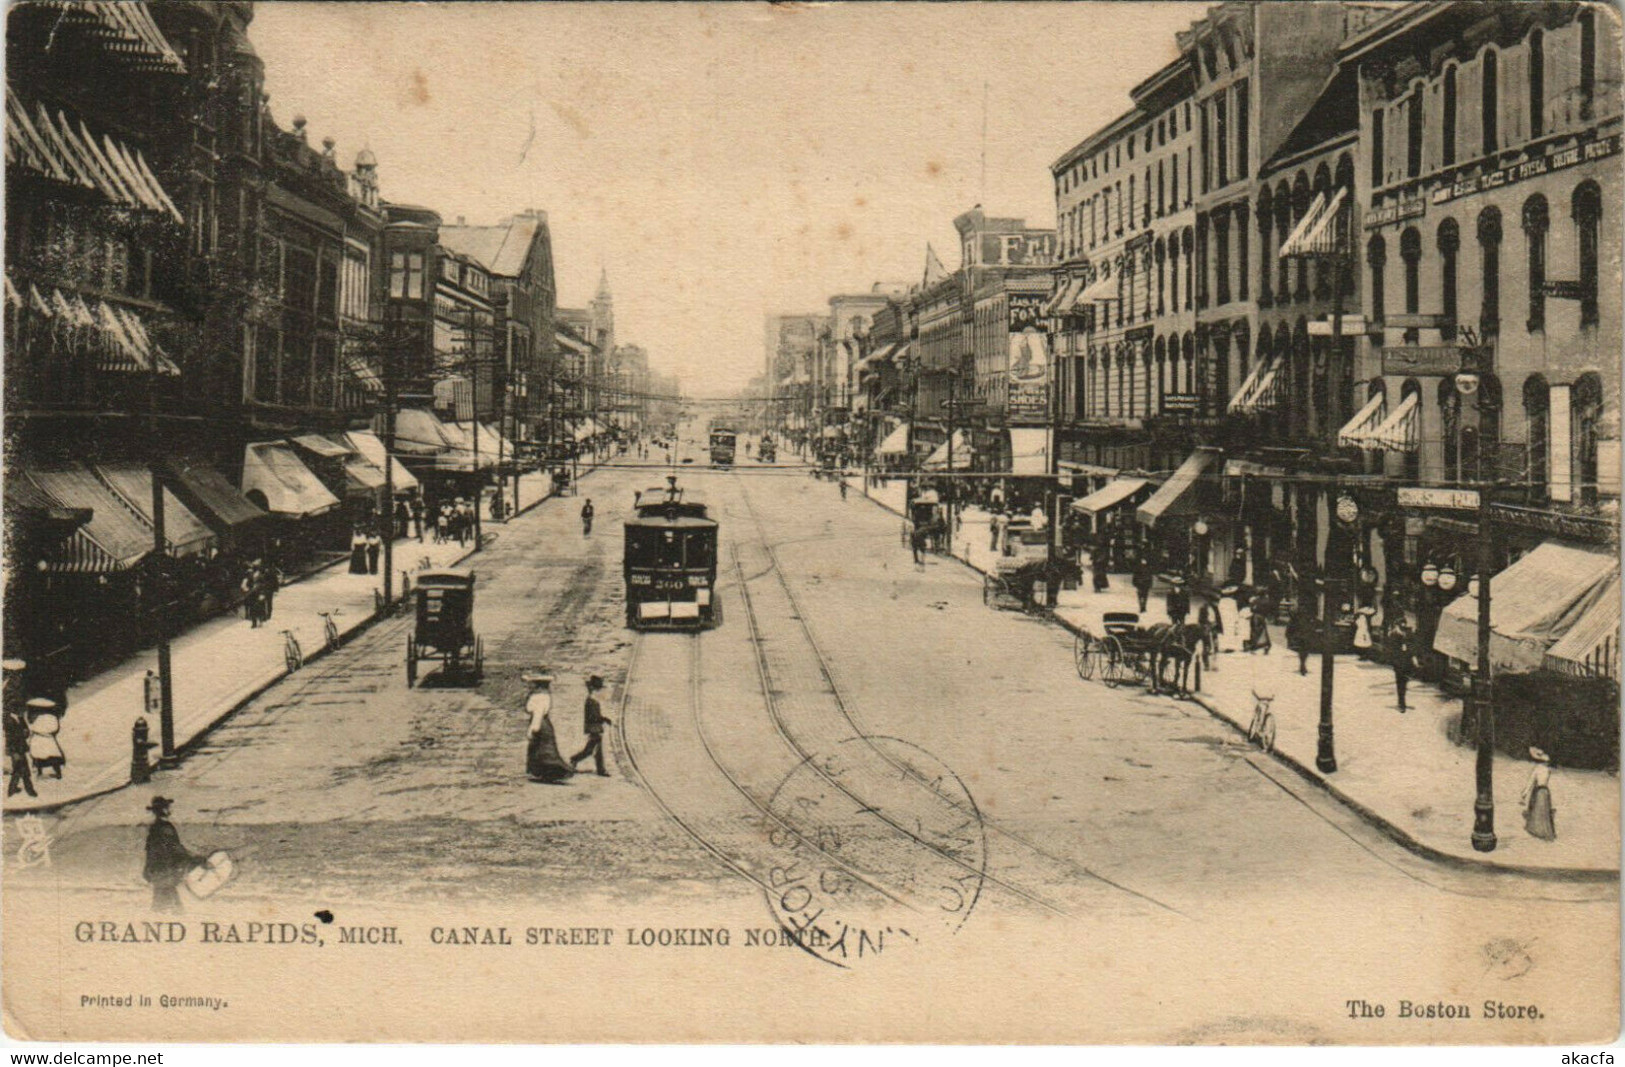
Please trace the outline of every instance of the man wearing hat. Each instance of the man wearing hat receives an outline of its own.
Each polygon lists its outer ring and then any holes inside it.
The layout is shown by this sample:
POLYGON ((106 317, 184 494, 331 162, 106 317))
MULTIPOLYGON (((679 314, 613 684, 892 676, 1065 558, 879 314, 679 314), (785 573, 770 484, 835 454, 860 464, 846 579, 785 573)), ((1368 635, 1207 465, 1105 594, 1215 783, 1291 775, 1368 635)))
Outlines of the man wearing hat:
POLYGON ((161 912, 180 912, 181 904, 178 888, 190 871, 202 863, 203 859, 190 853, 182 844, 175 825, 168 819, 173 800, 155 795, 147 808, 155 815, 146 840, 146 855, 143 876, 153 887, 153 910, 161 912))
POLYGON ((1190 610, 1190 595, 1185 585, 1185 578, 1181 575, 1175 575, 1171 581, 1171 586, 1166 596, 1166 610, 1171 623, 1176 627, 1184 625, 1190 610))
POLYGON ((574 773, 573 767, 565 763, 558 749, 555 731, 550 718, 552 699, 550 687, 554 677, 549 671, 537 668, 522 674, 522 680, 532 688, 526 702, 526 709, 530 716, 527 740, 526 773, 534 781, 555 783, 565 780, 574 773))
POLYGON ((584 707, 584 731, 587 736, 587 745, 570 760, 572 768, 589 755, 595 756, 596 773, 600 776, 608 777, 602 745, 604 726, 610 722, 602 713, 600 704, 595 695, 605 685, 602 676, 592 675, 587 682, 587 694, 584 707))
POLYGON ((26 669, 26 663, 19 659, 7 659, 0 662, 3 672, 4 697, 3 702, 5 754, 12 764, 6 795, 11 796, 21 790, 31 797, 38 796, 32 780, 29 745, 30 733, 23 702, 20 698, 23 674, 26 669))

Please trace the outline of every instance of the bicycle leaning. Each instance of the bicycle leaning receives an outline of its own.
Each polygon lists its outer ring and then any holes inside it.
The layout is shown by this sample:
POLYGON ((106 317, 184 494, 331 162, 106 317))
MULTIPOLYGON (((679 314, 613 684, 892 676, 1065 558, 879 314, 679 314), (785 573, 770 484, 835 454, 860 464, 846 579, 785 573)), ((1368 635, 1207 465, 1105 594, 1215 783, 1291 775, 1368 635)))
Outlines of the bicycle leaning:
POLYGON ((333 616, 343 613, 340 610, 318 612, 323 620, 325 646, 328 651, 336 651, 340 646, 340 633, 333 616))
POLYGON ((1255 689, 1253 693, 1255 705, 1247 736, 1250 743, 1256 743, 1266 753, 1273 752, 1276 739, 1276 722, 1271 707, 1274 697, 1258 694, 1255 689))
POLYGON ((304 660, 301 648, 297 639, 291 630, 282 630, 281 633, 284 637, 284 648, 285 662, 289 672, 295 672, 303 666, 304 660))

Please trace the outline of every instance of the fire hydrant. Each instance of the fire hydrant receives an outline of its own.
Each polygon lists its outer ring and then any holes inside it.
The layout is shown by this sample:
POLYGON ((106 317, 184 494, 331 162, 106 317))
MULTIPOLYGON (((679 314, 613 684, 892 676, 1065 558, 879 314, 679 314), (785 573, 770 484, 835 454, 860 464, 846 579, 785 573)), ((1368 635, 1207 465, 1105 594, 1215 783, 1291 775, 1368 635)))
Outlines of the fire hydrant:
POLYGON ((151 769, 148 759, 148 752, 157 745, 149 741, 149 725, 144 717, 138 716, 132 727, 131 781, 135 784, 143 784, 151 780, 151 769))

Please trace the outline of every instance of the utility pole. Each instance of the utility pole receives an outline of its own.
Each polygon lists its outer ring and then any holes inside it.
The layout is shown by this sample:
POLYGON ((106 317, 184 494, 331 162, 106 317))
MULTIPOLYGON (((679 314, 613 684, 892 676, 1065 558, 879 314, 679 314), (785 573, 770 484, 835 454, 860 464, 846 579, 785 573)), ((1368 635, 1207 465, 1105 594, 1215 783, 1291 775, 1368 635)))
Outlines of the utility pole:
POLYGON ((168 600, 171 586, 167 569, 167 544, 162 469, 164 462, 158 412, 158 385, 161 373, 159 360, 155 352, 151 361, 148 402, 148 435, 153 527, 153 547, 157 565, 152 571, 154 600, 160 608, 156 615, 158 670, 160 693, 160 752, 162 765, 173 766, 178 760, 175 742, 172 658, 169 636, 173 614, 168 600))
POLYGON ((1494 709, 1490 660, 1491 610, 1491 575, 1495 560, 1494 528, 1491 507, 1492 483, 1480 483, 1478 506, 1478 575, 1477 664, 1471 689, 1471 698, 1474 706, 1477 747, 1476 756, 1476 797, 1474 807, 1474 825, 1471 836, 1472 846, 1476 851, 1491 852, 1498 846, 1494 828, 1495 810, 1493 789, 1494 729, 1494 709))
MULTIPOLYGON (((465 359, 469 369, 471 384, 471 423, 473 502, 475 540, 478 547, 482 536, 481 513, 484 482, 480 467, 478 388, 480 360, 478 354, 476 309, 469 307, 467 315, 465 359)), ((455 410, 455 396, 453 402, 455 410)))
POLYGON ((384 505, 385 511, 384 527, 387 533, 383 540, 384 604, 387 611, 393 604, 393 544, 397 534, 393 524, 394 486, 393 474, 399 367, 400 363, 398 347, 404 343, 399 306, 392 303, 387 310, 380 354, 384 381, 384 409, 381 430, 384 455, 385 497, 384 505))
MULTIPOLYGON (((1322 634, 1320 695, 1316 767, 1323 775, 1337 771, 1334 747, 1333 705, 1336 631, 1336 607, 1342 583, 1333 573, 1334 569, 1340 569, 1340 559, 1332 555, 1334 547, 1341 548, 1341 539, 1329 535, 1327 541, 1327 556, 1322 584, 1322 634)), ((1339 483, 1335 477, 1331 485, 1327 520, 1332 523, 1338 522, 1337 511, 1339 483)))

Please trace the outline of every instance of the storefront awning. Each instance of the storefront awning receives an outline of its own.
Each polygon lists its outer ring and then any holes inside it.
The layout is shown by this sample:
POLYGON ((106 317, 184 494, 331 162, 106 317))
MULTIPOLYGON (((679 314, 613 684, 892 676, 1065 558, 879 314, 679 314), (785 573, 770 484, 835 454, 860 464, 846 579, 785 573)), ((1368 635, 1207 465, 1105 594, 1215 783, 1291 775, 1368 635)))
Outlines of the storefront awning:
POLYGON ((1056 464, 1061 472, 1086 476, 1111 478, 1116 476, 1120 469, 1093 464, 1073 461, 1061 460, 1056 464))
POLYGON ((245 495, 257 492, 265 498, 267 511, 286 517, 305 518, 323 514, 338 506, 340 502, 299 458, 291 445, 280 442, 260 442, 247 445, 245 451, 242 489, 245 495))
POLYGON ((361 355, 353 354, 346 354, 344 361, 346 370, 350 377, 367 392, 377 394, 384 392, 384 385, 380 376, 361 355))
POLYGON ((317 456, 325 458, 342 458, 350 456, 353 450, 346 445, 340 444, 329 438, 318 434, 305 434, 291 437, 291 442, 317 456))
POLYGON ((884 346, 854 364, 854 373, 860 376, 878 372, 880 364, 890 360, 900 345, 895 342, 884 346))
POLYGON ((971 465, 973 450, 963 431, 955 430, 951 439, 938 446, 928 457, 922 466, 926 470, 949 470, 949 462, 950 442, 952 446, 952 470, 968 470, 971 465))
POLYGON ((1366 404, 1357 412, 1338 433, 1338 445, 1345 446, 1367 448, 1377 447, 1372 444, 1371 437, 1376 428, 1384 422, 1386 417, 1386 395, 1380 392, 1370 397, 1366 404))
POLYGON ((904 423, 894 428, 884 439, 876 450, 876 454, 882 456, 897 456, 909 454, 909 440, 910 424, 904 423))
POLYGON ((396 413, 395 422, 394 451, 401 455, 424 457, 439 455, 453 447, 452 440, 447 437, 444 425, 432 412, 422 409, 404 409, 396 413))
POLYGON ((1169 478, 1136 512, 1137 519, 1142 525, 1153 526, 1161 519, 1192 512, 1197 506, 1197 487, 1201 479, 1221 457, 1219 450, 1203 448, 1193 452, 1169 478))
POLYGON ((217 531, 222 532, 265 518, 267 513, 245 498, 232 482, 212 466, 189 457, 171 457, 169 466, 194 512, 217 531))
POLYGON ((1418 448, 1418 403, 1419 393, 1412 393, 1404 397, 1398 406, 1368 435, 1369 448, 1413 452, 1418 448))
POLYGON ((1282 244, 1279 254, 1281 258, 1318 254, 1329 254, 1337 251, 1337 235, 1335 223, 1347 192, 1346 187, 1340 187, 1329 201, 1323 193, 1317 194, 1303 218, 1282 244))
MULTIPOLYGON (((370 431, 351 431, 344 435, 346 442, 372 465, 382 471, 386 453, 382 440, 375 434, 370 431)), ((391 476, 393 483, 393 488, 396 493, 408 492, 418 486, 418 480, 393 456, 389 456, 388 461, 391 466, 391 476)))
POLYGON ((1080 277, 1071 279, 1063 279, 1061 284, 1043 307, 1043 314, 1048 315, 1064 314, 1071 310, 1084 283, 1080 277))
MULTIPOLYGON (((1528 672, 1541 666, 1549 649, 1562 638, 1615 586, 1620 560, 1614 552, 1560 541, 1546 541, 1497 575, 1490 582, 1490 664, 1492 671, 1528 672)), ((1464 595, 1451 602, 1441 614, 1433 646, 1436 651, 1462 661, 1476 670, 1478 598, 1464 595)))
POLYGON ((153 550, 153 535, 149 526, 83 464, 71 462, 26 469, 21 474, 61 508, 90 510, 90 519, 64 543, 62 555, 48 562, 48 569, 56 572, 101 573, 125 570, 137 564, 153 550))
POLYGON ((1233 414, 1255 414, 1262 410, 1273 407, 1276 397, 1275 383, 1278 377, 1280 360, 1276 358, 1255 363, 1230 401, 1227 410, 1233 414))
POLYGON ((1621 582, 1617 574, 1605 586, 1597 600, 1563 637, 1548 650, 1544 661, 1546 668, 1572 674, 1620 679, 1619 644, 1621 621, 1621 582))
POLYGON ((1120 299, 1120 283, 1118 278, 1109 272, 1102 272, 1095 282, 1089 285, 1076 297, 1071 309, 1075 309, 1096 301, 1120 299))
MULTIPOLYGON (((150 528, 154 525, 152 510, 152 469, 143 463, 113 461, 93 464, 91 469, 131 510, 135 511, 150 528)), ((168 553, 175 556, 200 555, 216 544, 215 534, 166 487, 164 493, 165 541, 168 553)))
POLYGON ((1072 502, 1071 508, 1079 512, 1091 515, 1098 515, 1127 502, 1138 492, 1151 483, 1145 478, 1121 478, 1113 481, 1085 497, 1072 502))

